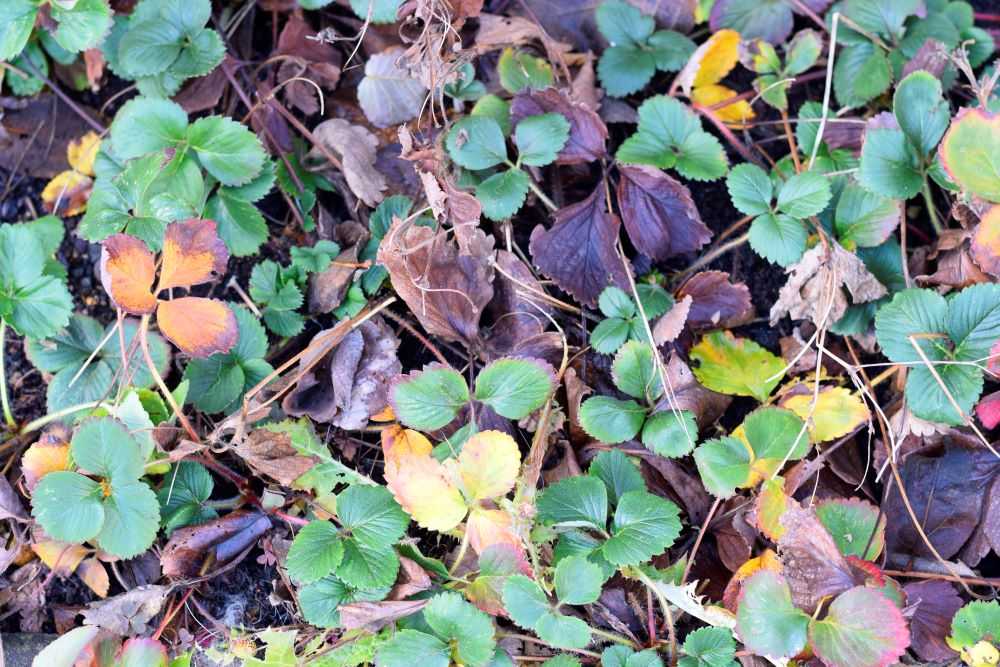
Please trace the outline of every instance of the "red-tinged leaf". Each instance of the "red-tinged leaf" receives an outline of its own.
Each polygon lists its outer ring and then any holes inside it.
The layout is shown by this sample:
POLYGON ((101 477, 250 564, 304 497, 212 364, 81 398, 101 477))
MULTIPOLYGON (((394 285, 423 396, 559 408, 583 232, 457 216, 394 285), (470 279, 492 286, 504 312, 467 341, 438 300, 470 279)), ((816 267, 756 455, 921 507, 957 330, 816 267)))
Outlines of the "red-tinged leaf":
POLYGON ((994 276, 1000 276, 1000 206, 992 206, 981 218, 972 238, 970 249, 975 262, 985 271, 994 276))
POLYGON ((487 548, 499 545, 506 545, 515 549, 518 555, 518 562, 522 564, 527 563, 527 555, 519 537, 514 530, 511 516, 503 510, 489 510, 477 508, 470 513, 467 525, 470 543, 476 553, 481 555, 487 548))
POLYGON ((712 328, 731 328, 744 324, 753 318, 754 312, 749 289, 744 283, 731 283, 729 273, 718 271, 704 271, 691 276, 677 291, 675 295, 678 300, 690 295, 693 301, 688 314, 688 326, 695 329, 712 328))
POLYGON ((236 343, 239 335, 237 321, 231 309, 221 301, 197 297, 184 297, 160 303, 157 312, 157 321, 161 333, 184 352, 193 357, 203 358, 218 352, 228 352, 236 343))
POLYGON ((587 199, 560 209, 554 214, 555 222, 548 231, 540 225, 533 230, 530 241, 530 252, 534 263, 544 274, 554 280, 559 287, 572 295, 583 304, 594 306, 601 292, 611 283, 625 289, 629 286, 625 266, 615 249, 620 223, 619 218, 607 210, 603 186, 599 185, 587 199))
POLYGON ((165 233, 162 254, 162 261, 158 291, 176 287, 188 287, 211 280, 214 275, 224 273, 229 256, 228 250, 217 232, 216 222, 209 220, 192 219, 185 222, 176 222, 168 225, 165 233))
POLYGON ((525 117, 553 112, 562 114, 570 122, 570 136, 565 146, 557 156, 556 163, 565 165, 574 164, 585 164, 599 160, 606 155, 607 127, 598 114, 581 103, 574 101, 562 90, 550 87, 543 90, 528 89, 516 95, 511 104, 511 117, 515 124, 525 117))
POLYGON ((44 475, 50 472, 61 470, 67 470, 69 466, 69 443, 61 439, 50 440, 44 436, 31 445, 25 452, 22 458, 21 467, 24 474, 26 485, 30 491, 44 475))
POLYGON ((806 646, 808 616, 793 604, 788 585, 781 575, 767 569, 759 569, 744 581, 738 600, 736 631, 743 642, 753 652, 774 657, 790 657, 799 653, 806 646))
POLYGON ((168 661, 168 654, 162 643, 157 640, 149 638, 130 638, 123 644, 114 664, 123 667, 167 667, 168 661))
POLYGON ((157 301, 152 291, 152 287, 155 277, 155 258, 143 241, 135 237, 123 234, 115 234, 102 241, 101 268, 101 278, 103 286, 115 305, 132 314, 151 314, 156 308, 157 301))
POLYGON ((922 660, 932 662, 953 660, 957 654, 947 645, 945 638, 950 635, 951 621, 955 614, 963 605, 963 601, 952 584, 946 581, 931 580, 910 583, 903 587, 906 597, 906 605, 914 609, 910 621, 910 628, 913 650, 922 660))
POLYGON ((272 526, 268 517, 257 512, 242 510, 238 510, 217 519, 198 525, 185 527, 175 531, 164 548, 161 557, 161 564, 165 577, 189 577, 196 576, 209 555, 215 556, 219 565, 223 564, 248 546, 253 543, 272 526))
POLYGON ((993 346, 990 351, 989 359, 987 362, 987 367, 989 371, 996 373, 1000 373, 1000 339, 993 346))
POLYGON ((687 187, 661 170, 643 165, 619 165, 618 199, 621 210, 622 220, 632 242, 637 249, 653 259, 662 260, 675 255, 696 251, 711 239, 712 233, 703 222, 687 187))
POLYGON ((809 623, 809 637, 814 651, 829 667, 887 667, 894 664, 898 658, 902 656, 910 642, 910 634, 905 620, 896 605, 876 589, 859 586, 840 594, 832 603, 825 618, 809 623))

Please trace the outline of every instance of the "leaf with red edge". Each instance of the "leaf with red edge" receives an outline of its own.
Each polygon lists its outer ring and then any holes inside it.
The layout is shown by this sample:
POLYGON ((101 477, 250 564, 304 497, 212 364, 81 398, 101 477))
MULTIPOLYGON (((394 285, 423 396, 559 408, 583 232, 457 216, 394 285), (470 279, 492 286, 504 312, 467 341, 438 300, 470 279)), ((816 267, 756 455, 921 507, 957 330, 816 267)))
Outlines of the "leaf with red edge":
POLYGON ((144 242, 135 237, 123 234, 115 234, 102 241, 101 266, 101 278, 104 288, 116 306, 130 313, 139 315, 151 313, 156 309, 157 302, 151 288, 155 279, 155 258, 144 242))
POLYGON ((124 643, 117 657, 115 665, 119 667, 166 667, 168 663, 168 654, 162 643, 157 640, 149 638, 131 638, 124 643))
POLYGON ((597 113, 583 104, 572 100, 564 90, 549 87, 543 90, 527 89, 516 95, 511 104, 511 119, 515 124, 525 117, 555 112, 564 116, 570 123, 569 139, 554 161, 558 164, 585 164, 599 160, 607 154, 606 143, 608 132, 606 125, 597 113))
POLYGON ((203 358, 219 352, 228 352, 236 343, 239 335, 237 320, 230 307, 221 301, 198 297, 184 297, 162 302, 157 309, 157 322, 161 333, 185 353, 197 358, 203 358))
POLYGON ((976 406, 975 410, 977 416, 982 424, 988 429, 994 429, 1000 422, 1000 390, 983 397, 976 406))
POLYGON ((811 621, 809 625, 809 638, 814 651, 829 667, 887 667, 893 664, 902 656, 910 642, 910 634, 900 609, 876 589, 859 586, 840 594, 832 603, 825 618, 811 621))
POLYGON ((922 660, 932 662, 953 660, 957 655, 946 643, 946 638, 950 634, 952 618, 963 605, 963 601, 953 585, 946 581, 931 580, 910 583, 903 587, 906 597, 906 606, 915 608, 910 619, 910 630, 913 650, 922 660))
POLYGON ((556 221, 548 231, 540 225, 533 230, 530 241, 530 250, 533 262, 547 276, 554 280, 559 287, 573 295, 577 300, 586 305, 595 306, 601 293, 609 283, 627 289, 628 281, 625 267, 615 248, 620 225, 619 218, 607 209, 603 188, 600 184, 586 199, 558 210, 554 215, 556 221))
POLYGON ((675 297, 679 300, 687 296, 692 296, 692 304, 688 314, 687 324, 693 329, 712 328, 731 328, 744 324, 753 318, 754 312, 749 289, 743 282, 731 283, 729 273, 718 271, 705 271, 694 274, 677 290, 675 297))
POLYGON ((805 648, 809 616, 793 604, 789 587, 781 575, 767 569, 760 569, 743 583, 738 602, 736 630, 740 638, 751 651, 774 658, 795 656, 805 648))
POLYGON ((954 118, 938 148, 940 160, 948 175, 962 190, 992 202, 1000 202, 1000 120, 1000 116, 980 109, 962 108, 954 118))
POLYGON ((687 187, 660 169, 641 165, 619 165, 620 178, 617 192, 623 223, 635 247, 653 259, 662 260, 675 255, 696 251, 711 239, 712 233, 702 220, 687 187))
POLYGON ((220 274, 225 272, 229 254, 224 242, 218 235, 216 223, 210 220, 193 219, 183 222, 176 222, 168 225, 164 237, 160 277, 157 292, 174 287, 188 287, 208 281, 216 274, 220 274))
POLYGON ((778 541, 779 552, 784 568, 784 573, 796 605, 811 613, 825 597, 838 594, 853 587, 865 578, 863 573, 857 574, 840 552, 834 539, 820 521, 812 508, 805 509, 793 501, 788 503, 780 521, 784 529, 778 541))

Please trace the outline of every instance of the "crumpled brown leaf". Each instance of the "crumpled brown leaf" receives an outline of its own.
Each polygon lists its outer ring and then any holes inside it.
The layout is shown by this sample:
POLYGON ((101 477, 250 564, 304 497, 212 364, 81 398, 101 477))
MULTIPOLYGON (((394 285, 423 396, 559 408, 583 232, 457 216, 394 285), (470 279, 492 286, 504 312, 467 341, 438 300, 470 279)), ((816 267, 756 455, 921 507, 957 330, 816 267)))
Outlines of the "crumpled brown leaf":
POLYGON ((553 112, 561 114, 569 121, 570 127, 569 137, 565 146, 558 154, 555 163, 564 165, 585 164, 599 160, 606 155, 607 127, 596 112, 579 102, 574 101, 562 90, 550 87, 543 90, 529 89, 517 94, 511 104, 511 118, 515 125, 525 117, 553 112))
POLYGON ((700 427, 704 428, 713 423, 721 416, 732 401, 732 397, 711 391, 699 383, 687 364, 676 354, 672 354, 665 367, 668 384, 667 394, 657 404, 655 411, 678 409, 691 411, 700 427))
POLYGON ((810 319, 820 328, 828 327, 840 319, 848 308, 848 303, 844 288, 850 293, 853 303, 863 303, 877 299, 887 294, 887 290, 865 266, 861 259, 830 239, 828 256, 825 244, 820 244, 805 253, 800 261, 787 269, 789 276, 788 282, 780 290, 778 299, 770 311, 770 322, 773 327, 786 313, 793 319, 810 319))
POLYGON ((393 47, 381 53, 373 54, 365 64, 365 75, 357 89, 358 101, 366 117, 375 127, 384 128, 400 124, 417 117, 421 110, 427 90, 422 82, 414 76, 406 65, 401 48, 393 47))
POLYGON ((4 475, 0 475, 0 520, 7 519, 12 519, 20 522, 24 522, 28 521, 28 516, 26 512, 19 496, 4 475))
POLYGON ((148 624, 161 610, 170 590, 169 586, 150 585, 136 588, 120 595, 90 604, 82 613, 85 624, 97 626, 119 636, 148 635, 153 630, 148 624))
POLYGON ((693 300, 689 294, 674 303, 671 309, 657 320, 652 330, 654 342, 657 346, 661 346, 668 342, 674 341, 682 332, 688 319, 693 300))
POLYGON ((304 18, 300 15, 293 13, 289 17, 279 37, 277 49, 274 55, 283 57, 277 73, 277 80, 279 84, 285 83, 282 89, 288 101, 308 116, 319 112, 318 92, 315 87, 306 82, 292 79, 303 78, 313 81, 327 90, 335 90, 341 74, 340 53, 329 44, 313 38, 316 33, 304 18))
POLYGON ((40 632, 48 616, 46 608, 45 576, 42 572, 42 565, 35 560, 14 571, 9 578, 0 578, 0 606, 6 611, 19 613, 21 618, 19 626, 22 632, 40 632))
POLYGON ((712 238, 712 232, 704 223, 687 187, 679 181, 657 168, 641 165, 618 165, 620 177, 617 191, 622 220, 632 242, 639 251, 656 260, 662 260, 673 256, 698 250, 712 238))
POLYGON ((338 608, 342 626, 346 631, 357 630, 363 630, 369 632, 376 632, 393 621, 412 615, 427 605, 430 599, 418 600, 367 602, 359 602, 342 605, 338 608))
MULTIPOLYGON (((364 428, 371 416, 380 412, 388 405, 387 398, 388 381, 403 370, 395 352, 400 342, 382 318, 374 317, 347 334, 333 349, 325 353, 325 358, 299 379, 297 384, 284 399, 282 406, 285 412, 292 416, 308 416, 318 423, 329 423, 340 428, 350 430, 364 428)), ((320 332, 304 353, 300 361, 300 368, 306 368, 316 360, 316 354, 323 354, 327 348, 322 338, 327 332, 320 332)))
POLYGON ((185 527, 174 531, 161 553, 161 563, 164 575, 168 577, 191 577, 199 575, 203 565, 210 554, 218 564, 226 563, 252 544, 271 527, 271 521, 267 516, 255 511, 238 510, 206 523, 185 527))
POLYGON ((628 278, 624 265, 616 250, 620 221, 618 216, 608 211, 604 196, 604 185, 600 184, 586 199, 555 211, 553 225, 547 230, 540 224, 532 232, 529 246, 532 260, 543 273, 554 280, 559 287, 573 295, 581 303, 593 306, 604 289, 611 283, 627 290, 628 278))
POLYGON ((469 346, 478 345, 480 317, 493 295, 492 241, 480 229, 474 232, 481 240, 466 245, 474 254, 464 251, 447 238, 447 233, 396 219, 378 248, 377 259, 388 271, 394 290, 406 303, 428 333, 450 341, 460 341, 469 346))
MULTIPOLYGON (((514 354, 518 347, 544 332, 549 322, 545 314, 552 314, 552 308, 542 297, 544 290, 531 271, 516 255, 505 250, 498 250, 496 256, 496 271, 494 283, 494 296, 487 308, 493 322, 485 342, 492 356, 497 357, 514 354)), ((558 335, 555 342, 558 346, 558 335)))
POLYGON ((914 280, 920 285, 942 285, 959 289, 978 283, 990 282, 990 277, 984 271, 991 273, 1000 270, 1000 265, 991 266, 988 254, 983 252, 984 248, 976 242, 983 228, 981 223, 974 237, 971 231, 959 229, 947 229, 942 231, 927 259, 937 261, 934 274, 914 276, 914 280))
MULTIPOLYGON (((383 191, 387 189, 388 185, 384 177, 375 167, 379 142, 378 138, 364 127, 352 124, 343 119, 335 118, 320 123, 313 131, 314 136, 328 150, 339 156, 342 163, 344 176, 352 192, 368 206, 375 207, 383 198, 383 191)), ((328 165, 327 161, 318 147, 313 147, 307 156, 307 160, 314 164, 328 165)))
POLYGON ((692 275, 674 294, 678 300, 690 295, 693 301, 687 319, 689 326, 695 329, 708 328, 731 328, 744 324, 753 318, 754 310, 751 300, 749 288, 742 282, 732 283, 728 273, 720 271, 704 271, 692 275))
POLYGON ((291 437, 288 433, 269 430, 264 427, 251 432, 234 450, 250 467, 257 475, 271 478, 283 486, 292 486, 293 482, 312 468, 318 461, 313 457, 303 455, 296 450, 292 444, 291 437))

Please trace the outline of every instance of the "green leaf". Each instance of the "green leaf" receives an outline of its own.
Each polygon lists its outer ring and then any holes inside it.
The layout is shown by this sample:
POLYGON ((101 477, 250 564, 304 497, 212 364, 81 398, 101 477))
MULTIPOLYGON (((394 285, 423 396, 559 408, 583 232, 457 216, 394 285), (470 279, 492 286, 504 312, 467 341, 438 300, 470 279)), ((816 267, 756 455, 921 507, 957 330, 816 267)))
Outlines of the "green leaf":
POLYGON ((602 442, 612 444, 623 442, 632 438, 638 433, 645 419, 646 408, 632 400, 620 400, 605 396, 595 396, 588 399, 582 403, 579 415, 580 425, 589 435, 602 442))
POLYGON ((630 340, 618 350, 612 365, 612 378, 617 388, 630 396, 652 403, 664 392, 656 367, 654 354, 659 354, 648 344, 630 340))
POLYGON ((649 39, 647 45, 655 60, 657 69, 664 71, 677 71, 683 68, 693 54, 696 49, 695 43, 688 37, 672 30, 657 30, 649 39))
POLYGON ((210 498, 214 488, 214 483, 210 473, 201 464, 190 461, 182 461, 173 465, 157 494, 164 533, 168 536, 175 530, 181 527, 203 523, 215 518, 217 514, 215 510, 205 504, 210 498))
POLYGON ((679 667, 736 667, 740 664, 735 659, 736 644, 729 630, 719 627, 703 627, 689 633, 681 647, 685 654, 679 661, 679 667))
POLYGON ((698 428, 693 413, 687 410, 674 411, 669 409, 652 414, 646 421, 643 427, 641 439, 646 448, 660 456, 671 458, 677 458, 685 456, 694 449, 698 435, 698 428))
POLYGON ((591 463, 588 470, 589 474, 602 480, 607 488, 608 496, 612 504, 616 505, 621 496, 630 491, 646 489, 645 483, 638 468, 621 450, 616 449, 599 453, 591 463))
POLYGON ((768 570, 760 570, 744 582, 739 600, 736 629, 742 641, 752 652, 774 658, 791 657, 800 652, 806 645, 809 616, 794 606, 789 588, 782 576, 768 570))
POLYGON ((305 619, 308 623, 324 628, 334 628, 340 626, 340 617, 338 609, 341 605, 356 602, 375 602, 384 599, 390 591, 390 586, 370 589, 352 588, 334 576, 328 576, 314 583, 302 586, 298 591, 298 599, 305 619))
POLYGON ((484 215, 493 220, 499 221, 509 219, 520 210, 523 205, 530 187, 530 176, 519 168, 511 168, 498 173, 491 176, 476 186, 476 198, 480 201, 484 215))
POLYGON ((260 247, 268 238, 268 227, 263 215, 254 204, 234 196, 231 188, 221 187, 208 201, 204 212, 208 218, 216 221, 219 236, 224 242, 231 255, 241 257, 256 254, 260 247))
POLYGON ((799 460, 808 453, 810 443, 802 419, 791 410, 771 406, 759 408, 746 416, 743 425, 747 440, 757 459, 778 462, 799 460))
POLYGON ((561 604, 574 605, 583 605, 595 603, 600 595, 604 580, 600 568, 583 557, 577 556, 572 556, 560 560, 555 569, 554 580, 556 595, 561 604))
POLYGON ((738 338, 728 331, 716 331, 707 335, 691 349, 690 358, 700 364, 692 370, 700 383, 714 391, 732 395, 753 396, 763 403, 780 381, 785 365, 783 360, 751 340, 738 338))
POLYGON ((351 0, 351 7, 355 14, 364 21, 370 18, 371 22, 378 24, 383 23, 395 23, 401 0, 351 0))
POLYGON ((592 331, 590 337, 590 343, 594 350, 602 354, 613 354, 628 340, 631 324, 627 321, 616 317, 612 317, 599 322, 592 331))
POLYGON ((787 215, 767 213, 758 217, 752 222, 749 233, 749 242, 755 252, 769 261, 784 266, 788 266, 798 261, 804 253, 809 232, 801 221, 787 215))
POLYGON ((880 514, 877 508, 866 501, 850 498, 833 498, 820 502, 815 506, 817 517, 833 538, 840 552, 846 556, 855 556, 864 560, 874 561, 881 552, 885 542, 885 516, 880 514))
POLYGON ((996 600, 988 601, 975 600, 965 605, 955 614, 951 622, 951 634, 949 638, 949 643, 962 647, 970 647, 985 639, 990 639, 994 641, 1000 639, 1000 604, 996 600))
POLYGON ((491 407, 498 414, 509 419, 522 419, 541 407, 554 389, 554 372, 548 364, 534 359, 522 358, 505 358, 492 362, 482 369, 476 379, 475 386, 475 399, 491 407))
POLYGON ((340 563, 344 555, 344 548, 337 529, 331 522, 323 520, 315 520, 303 527, 296 535, 289 549, 285 565, 292 580, 301 584, 313 583, 331 574, 340 563))
POLYGON ((640 564, 665 551, 680 534, 679 508, 672 502, 644 491, 629 491, 622 495, 617 505, 612 524, 612 537, 601 546, 601 553, 610 562, 619 566, 640 564))
POLYGON ((838 201, 834 217, 834 227, 837 238, 844 247, 875 247, 887 240, 899 224, 903 214, 902 203, 861 187, 853 182, 849 182, 844 188, 838 201))
POLYGON ((231 119, 221 116, 210 116, 195 121, 188 129, 187 138, 205 169, 222 183, 231 186, 237 186, 247 184, 260 174, 266 159, 266 154, 260 140, 245 126, 231 119))
POLYGON ((219 34, 214 29, 204 28, 188 35, 178 58, 164 75, 168 75, 179 83, 189 78, 207 75, 221 63, 225 55, 225 46, 219 34))
POLYGON ((447 135, 446 146, 449 154, 456 163, 465 168, 475 170, 487 169, 503 163, 507 158, 506 143, 499 124, 493 118, 482 115, 469 115, 457 121, 447 135))
POLYGON ((512 95, 527 89, 541 90, 552 85, 554 80, 551 66, 546 60, 512 48, 507 48, 502 53, 497 66, 501 86, 512 95))
POLYGON ((943 96, 941 83, 938 78, 926 71, 918 70, 905 77, 897 86, 893 99, 893 111, 902 131, 922 155, 929 155, 941 139, 950 122, 950 113, 948 105, 943 96))
POLYGON ((427 431, 441 428, 454 420, 460 410, 469 400, 469 391, 463 376, 452 368, 437 364, 433 364, 420 371, 397 377, 390 386, 389 399, 397 418, 408 427, 427 431))
POLYGON ((110 129, 111 140, 115 155, 123 160, 139 157, 183 142, 188 125, 187 114, 180 105, 168 100, 144 98, 140 97, 128 101, 117 113, 110 129))
POLYGON ((181 52, 184 36, 182 30, 175 25, 159 18, 145 21, 137 21, 134 16, 118 43, 117 60, 121 74, 132 79, 159 74, 167 70, 177 59, 181 52))
POLYGON ((638 46, 630 45, 617 45, 609 47, 602 53, 598 62, 597 70, 601 85, 610 97, 624 97, 639 91, 647 85, 656 71, 656 59, 653 53, 638 46))
POLYGON ((801 219, 818 214, 826 208, 832 196, 828 179, 823 175, 814 171, 806 171, 792 176, 782 185, 778 193, 776 206, 779 211, 795 218, 801 219))
POLYGON ((30 38, 36 19, 38 11, 38 4, 32 0, 8 0, 0 4, 0 61, 10 61, 22 51, 30 38))
POLYGON ((464 600, 460 594, 453 592, 445 592, 434 596, 423 610, 424 619, 437 636, 446 641, 452 648, 456 662, 469 665, 485 665, 492 657, 496 645, 493 622, 489 616, 464 600))
POLYGON ((138 555, 153 545, 160 524, 159 505, 156 494, 142 481, 130 480, 125 482, 111 481, 111 496, 104 501, 105 519, 100 533, 97 537, 97 543, 102 549, 123 559, 128 559, 138 555))
POLYGON ((866 131, 859 165, 858 180, 866 189, 897 199, 907 199, 917 194, 923 185, 920 157, 902 130, 890 128, 873 128, 869 127, 866 131))
POLYGON ((642 45, 652 35, 655 28, 654 18, 644 14, 634 6, 622 0, 606 0, 597 7, 594 15, 597 26, 603 36, 613 45, 642 45))
POLYGON ((32 492, 32 515, 41 525, 48 536, 55 540, 78 543, 89 540, 97 536, 104 522, 105 516, 101 489, 97 482, 75 472, 57 471, 44 475, 32 492))
POLYGON ((391 586, 395 580, 399 569, 399 559, 393 548, 372 545, 353 538, 343 539, 344 556, 335 573, 337 577, 353 587, 367 589, 391 586))
POLYGON ((614 645, 605 649, 601 655, 601 667, 663 667, 663 662, 654 649, 647 649, 636 653, 624 645, 614 645))
POLYGON ((983 283, 965 288, 949 302, 946 326, 949 336, 955 344, 953 355, 957 361, 977 361, 988 357, 992 348, 1000 337, 1000 285, 983 283))
MULTIPOLYGON (((929 368, 923 365, 918 365, 910 368, 908 373, 905 394, 908 405, 916 416, 929 421, 957 426, 966 422, 956 410, 929 368)), ((935 364, 935 370, 957 404, 966 415, 970 414, 983 389, 983 371, 975 366, 951 364, 935 364)))
POLYGON ((418 663, 423 667, 448 667, 451 663, 451 655, 449 647, 438 638, 426 633, 414 630, 405 629, 396 631, 390 638, 379 646, 376 655, 376 664, 380 667, 411 667, 418 663))
POLYGON ((774 195, 772 182, 768 174, 758 166, 748 163, 743 163, 734 167, 727 176, 726 184, 734 207, 746 215, 761 215, 771 212, 771 203, 774 195))
POLYGON ((591 642, 591 631, 586 622, 579 618, 551 612, 544 615, 538 622, 535 628, 536 634, 543 641, 557 648, 582 648, 591 642))
POLYGON ((71 441, 71 453, 74 461, 81 469, 112 481, 130 481, 138 479, 143 473, 144 464, 139 445, 121 421, 108 417, 100 417, 85 421, 77 430, 71 441))
POLYGON ((492 94, 487 94, 477 101, 470 111, 470 115, 487 117, 493 119, 501 129, 502 133, 505 137, 510 135, 512 128, 512 124, 510 110, 510 103, 496 95, 492 94))
POLYGON ((885 92, 891 84, 892 76, 890 63, 880 48, 869 42, 866 41, 839 49, 835 62, 833 88, 838 100, 842 106, 859 107, 885 92))
POLYGON ((877 589, 861 586, 857 586, 839 595, 831 604, 825 617, 820 620, 812 620, 809 624, 809 640, 816 655, 826 663, 834 667, 876 667, 893 664, 903 655, 910 642, 910 634, 907 628, 907 623, 898 607, 877 589))
POLYGON ((374 547, 390 547, 404 535, 409 522, 409 518, 392 496, 387 487, 355 484, 348 487, 337 497, 337 512, 341 525, 360 543, 374 547))
POLYGON ((727 436, 722 438, 708 440, 697 447, 693 454, 702 482, 710 493, 721 498, 731 497, 737 488, 745 487, 749 482, 751 470, 751 453, 745 444, 737 438, 727 436))
POLYGON ((561 113, 552 112, 524 118, 517 123, 514 135, 514 141, 518 148, 518 155, 521 162, 531 166, 544 166, 553 162, 564 147, 569 137, 570 124, 561 113))
POLYGON ((964 191, 992 202, 1000 202, 1000 133, 997 129, 998 115, 979 109, 964 108, 960 111, 950 126, 940 146, 940 159, 949 177, 964 191))
POLYGON ((944 298, 935 291, 927 289, 906 289, 894 295, 891 301, 879 308, 876 314, 875 325, 877 340, 885 356, 897 363, 922 362, 921 358, 908 337, 912 336, 930 361, 940 361, 946 356, 941 343, 947 330, 948 305, 944 298))
POLYGON ((541 618, 550 612, 551 607, 545 594, 534 581, 521 574, 516 574, 509 577, 504 585, 502 596, 504 607, 512 620, 521 627, 532 631, 541 618))
POLYGON ((608 499, 606 486, 601 480, 593 476, 586 475, 567 478, 547 487, 539 496, 537 504, 538 517, 541 522, 549 524, 565 524, 590 527, 603 530, 607 523, 608 499))
POLYGON ((599 297, 598 304, 599 308, 604 315, 608 317, 614 317, 628 319, 634 316, 636 312, 635 304, 629 295, 619 288, 614 286, 608 286, 601 293, 599 297))
POLYGON ((48 61, 44 52, 38 42, 29 42, 19 56, 12 60, 11 65, 17 70, 8 70, 6 81, 12 93, 18 96, 25 97, 36 95, 45 87, 44 79, 30 73, 29 64, 34 66, 42 77, 47 77, 49 73, 48 61), (21 76, 23 72, 27 76, 21 76))
POLYGON ((112 13, 107 0, 79 0, 69 9, 65 9, 55 2, 50 5, 51 16, 59 24, 53 35, 60 46, 73 53, 78 53, 87 49, 97 47, 110 30, 112 23, 112 13))

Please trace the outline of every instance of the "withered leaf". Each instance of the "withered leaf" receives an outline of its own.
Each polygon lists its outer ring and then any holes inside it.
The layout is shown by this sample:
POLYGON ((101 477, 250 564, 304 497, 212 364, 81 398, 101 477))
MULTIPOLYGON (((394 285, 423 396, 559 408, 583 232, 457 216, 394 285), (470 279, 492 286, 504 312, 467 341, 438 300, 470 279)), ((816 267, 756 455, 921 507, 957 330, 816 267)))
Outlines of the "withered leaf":
POLYGON ((98 626, 118 636, 147 635, 152 631, 148 624, 160 611, 170 590, 168 586, 149 585, 139 587, 108 599, 92 603, 82 613, 85 624, 98 626))
POLYGON ((309 308, 311 313, 328 313, 340 306, 357 269, 351 265, 357 262, 360 251, 369 238, 369 231, 357 222, 346 221, 335 226, 333 232, 333 239, 344 249, 324 271, 311 275, 309 283, 309 308))
MULTIPOLYGON (((343 119, 335 118, 320 123, 313 131, 314 137, 327 149, 340 157, 347 183, 353 193, 368 206, 375 207, 383 198, 383 191, 387 189, 388 185, 384 177, 375 167, 379 142, 377 137, 364 127, 352 124, 343 119)), ((329 166, 328 162, 320 150, 314 146, 307 157, 311 163, 329 166)))
POLYGON ((805 253, 800 261, 786 269, 789 274, 788 282, 780 290, 778 299, 770 311, 770 322, 773 327, 786 313, 793 319, 810 319, 820 328, 828 326, 842 317, 848 305, 845 287, 855 304, 875 300, 885 295, 887 290, 866 267, 858 256, 831 240, 829 244, 829 257, 826 246, 820 244, 805 253))
POLYGON ((551 314, 552 308, 542 297, 544 290, 531 271, 516 255, 505 250, 498 250, 496 258, 497 269, 494 281, 494 296, 487 309, 493 321, 486 342, 491 354, 497 357, 508 355, 520 344, 542 333, 549 324, 545 314, 551 314))
POLYGON ((668 342, 674 341, 682 332, 688 319, 692 302, 692 298, 689 294, 676 301, 670 310, 657 320, 652 330, 654 342, 657 346, 661 346, 668 342))
POLYGON ((409 616, 419 611, 428 603, 429 599, 419 600, 368 602, 359 602, 342 605, 338 608, 342 625, 346 631, 355 630, 364 630, 368 632, 376 632, 393 621, 409 616))
POLYGON ((164 575, 170 577, 197 577, 210 554, 218 564, 227 562, 253 543, 271 527, 270 518, 258 512, 245 510, 238 510, 206 523, 182 528, 173 533, 164 548, 161 557, 161 563, 164 575))
POLYGON ((528 89, 516 95, 511 104, 511 118, 515 125, 522 119, 526 117, 552 112, 562 114, 570 122, 570 134, 565 146, 556 158, 556 163, 565 165, 589 163, 603 158, 606 154, 607 127, 596 112, 579 102, 571 100, 564 91, 554 88, 547 88, 543 90, 528 89))
POLYGON ((701 429, 713 423, 721 416, 732 401, 732 397, 711 391, 699 383, 687 364, 677 354, 672 354, 665 367, 669 387, 671 391, 662 398, 656 407, 656 411, 667 410, 689 410, 695 417, 701 429))
MULTIPOLYGON (((284 400, 282 407, 290 416, 308 416, 318 423, 330 423, 340 428, 351 430, 363 428, 371 416, 383 410, 387 404, 387 389, 389 380, 403 370, 396 353, 400 341, 381 318, 376 317, 363 323, 344 337, 323 359, 301 378, 284 400)), ((300 361, 300 368, 306 368, 316 360, 316 354, 323 354, 327 347, 320 338, 327 332, 322 332, 313 340, 321 343, 309 346, 300 361)))
POLYGON ((328 43, 314 38, 315 32, 302 16, 294 13, 289 15, 278 41, 276 56, 283 56, 277 75, 278 84, 285 84, 282 88, 288 101, 308 116, 320 111, 316 88, 306 82, 292 79, 299 77, 314 81, 322 87, 332 91, 336 87, 341 74, 339 53, 328 43))
POLYGON ((690 327, 695 329, 706 328, 731 328, 744 324, 753 318, 754 312, 749 289, 744 283, 731 283, 729 273, 718 271, 703 271, 693 275, 678 289, 675 295, 678 300, 690 295, 692 302, 687 321, 690 327))
POLYGON ((290 433, 261 428, 251 432, 234 450, 253 470, 256 474, 270 478, 285 486, 291 486, 295 480, 308 471, 318 462, 315 458, 301 454, 293 447, 290 433))
POLYGON ((600 294, 609 284, 614 284, 624 289, 628 288, 628 278, 621 259, 615 249, 620 223, 619 218, 607 210, 603 185, 599 183, 597 188, 584 200, 560 209, 554 214, 555 222, 549 230, 540 225, 532 231, 529 249, 536 266, 562 289, 571 294, 580 302, 591 306, 595 305, 600 294))
POLYGON ((957 654, 945 643, 945 638, 950 635, 952 618, 964 603, 953 585, 945 581, 930 580, 910 583, 903 587, 908 607, 914 608, 910 621, 910 629, 912 649, 922 660, 932 662, 953 660, 957 654))
POLYGON ((480 317, 493 296, 492 241, 485 241, 476 245, 481 254, 466 254, 447 238, 447 233, 396 219, 379 247, 377 259, 388 271, 394 290, 405 302, 427 332, 449 341, 460 341, 468 345, 478 341, 480 317))
POLYGON ((22 522, 28 520, 28 516, 17 493, 8 481, 4 475, 0 475, 0 520, 7 519, 12 519, 22 522))
POLYGON ((633 244, 639 250, 653 259, 662 260, 675 255, 696 251, 711 239, 712 233, 702 220, 687 187, 671 176, 659 169, 642 165, 619 165, 618 199, 623 222, 633 244))

